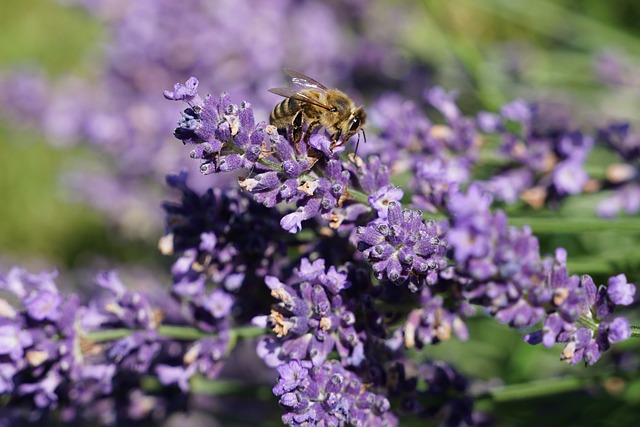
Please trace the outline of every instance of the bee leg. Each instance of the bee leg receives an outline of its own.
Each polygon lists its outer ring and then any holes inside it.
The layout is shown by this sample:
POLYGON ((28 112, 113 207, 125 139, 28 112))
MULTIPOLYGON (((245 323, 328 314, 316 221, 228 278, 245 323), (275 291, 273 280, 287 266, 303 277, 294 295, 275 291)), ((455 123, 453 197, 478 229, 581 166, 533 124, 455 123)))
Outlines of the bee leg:
POLYGON ((336 146, 340 145, 339 142, 342 132, 343 131, 339 130, 333 135, 332 134, 331 140, 332 142, 330 146, 330 150, 332 151, 336 146))
POLYGON ((302 110, 299 110, 294 116, 292 122, 292 141, 297 150, 298 148, 297 146, 302 137, 302 131, 303 117, 302 110))
POLYGON ((309 141, 314 132, 320 125, 321 124, 317 121, 313 121, 308 124, 305 134, 304 141, 304 142, 308 148, 309 146, 309 141))

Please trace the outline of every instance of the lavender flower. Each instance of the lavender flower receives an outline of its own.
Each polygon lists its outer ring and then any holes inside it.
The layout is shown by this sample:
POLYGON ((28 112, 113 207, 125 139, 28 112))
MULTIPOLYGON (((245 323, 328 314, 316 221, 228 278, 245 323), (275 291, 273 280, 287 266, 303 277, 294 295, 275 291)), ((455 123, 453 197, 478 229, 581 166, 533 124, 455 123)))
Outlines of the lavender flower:
POLYGON ((311 361, 315 367, 321 365, 332 351, 337 351, 344 364, 355 366, 360 365, 363 359, 364 343, 360 332, 355 329, 354 303, 346 299, 343 291, 352 285, 347 281, 346 272, 331 266, 326 270, 324 260, 318 259, 312 263, 306 259, 302 259, 299 268, 295 269, 290 284, 283 283, 275 277, 266 277, 266 284, 271 289, 271 293, 279 302, 273 307, 269 316, 258 316, 252 321, 255 325, 263 327, 270 326, 277 337, 265 336, 258 342, 258 354, 269 366, 274 367, 294 359, 311 361))
POLYGON ((108 292, 90 300, 87 305, 81 305, 77 295, 60 293, 54 281, 56 273, 30 274, 14 267, 6 276, 0 276, 0 291, 11 293, 21 306, 14 308, 1 298, 0 335, 0 390, 13 410, 12 414, 21 419, 30 413, 30 419, 45 421, 56 409, 66 421, 98 420, 106 424, 124 420, 163 417, 170 411, 184 408, 184 402, 176 401, 169 388, 154 392, 144 391, 144 377, 157 373, 161 382, 167 385, 176 383, 186 392, 190 376, 196 373, 212 378, 216 377, 228 353, 229 304, 222 295, 214 294, 205 304, 211 311, 210 319, 197 312, 198 321, 181 313, 176 303, 165 296, 161 304, 154 303, 144 294, 128 290, 115 273, 102 273, 96 279, 97 285, 108 292), (198 325, 207 337, 186 344, 175 342, 160 333, 162 321, 175 325, 198 325), (186 374, 179 377, 174 373, 183 367, 186 374), (158 405, 166 410, 153 409, 158 405))
POLYGON ((421 349, 427 345, 434 345, 440 342, 450 339, 453 332, 460 340, 466 340, 470 337, 464 318, 474 314, 474 308, 464 301, 448 301, 444 298, 450 298, 453 290, 451 283, 447 282, 449 286, 443 287, 438 286, 440 292, 436 293, 436 289, 425 287, 421 290, 419 301, 419 308, 414 309, 408 314, 402 327, 396 330, 393 337, 387 341, 389 348, 397 350, 401 344, 408 349, 421 349))
POLYGON ((390 411, 390 401, 385 397, 366 390, 363 383, 357 376, 334 361, 325 361, 316 367, 308 361, 292 360, 276 368, 280 375, 277 385, 273 389, 274 394, 280 397, 280 405, 288 411, 282 418, 283 423, 292 426, 316 425, 387 426, 398 426, 398 420, 390 411))
POLYGON ((405 100, 396 95, 383 96, 371 108, 371 121, 381 129, 380 134, 371 146, 382 161, 397 173, 407 172, 413 177, 408 186, 413 192, 412 201, 416 207, 431 212, 436 212, 442 209, 449 194, 457 191, 458 186, 468 181, 471 175, 471 169, 477 160, 479 143, 474 121, 470 118, 464 117, 455 103, 456 93, 446 93, 442 88, 436 87, 425 92, 427 102, 441 112, 447 124, 434 124, 414 101, 405 100))
POLYGON ((331 147, 330 140, 323 134, 310 135, 308 145, 303 140, 295 145, 278 133, 275 127, 255 122, 252 109, 248 103, 244 103, 239 107, 231 103, 228 95, 224 94, 218 99, 209 96, 199 97, 195 91, 197 80, 189 80, 189 88, 179 84, 165 94, 170 100, 185 100, 184 96, 175 94, 188 93, 190 107, 185 110, 174 135, 186 144, 196 144, 191 157, 201 160, 201 172, 205 174, 238 170, 244 170, 246 175, 239 179, 240 186, 253 195, 256 201, 270 208, 282 203, 294 203, 298 206, 295 211, 285 214, 280 221, 281 227, 293 234, 301 231, 303 222, 319 216, 328 221, 330 226, 341 231, 351 230, 358 217, 370 211, 362 202, 365 195, 361 193, 363 185, 376 192, 380 180, 388 181, 383 172, 377 172, 380 177, 377 184, 364 177, 365 183, 359 181, 360 173, 365 174, 366 166, 361 161, 355 168, 338 159, 337 154, 344 150, 344 146, 331 147))
POLYGON ((63 397, 69 393, 77 395, 78 400, 84 400, 89 392, 93 399, 109 393, 115 370, 103 364, 95 366, 85 365, 83 356, 80 352, 78 331, 79 313, 79 298, 75 295, 63 296, 58 290, 54 281, 56 273, 29 274, 23 270, 14 268, 5 276, 0 277, 0 290, 12 293, 22 304, 22 309, 6 306, 0 321, 0 363, 2 374, 0 378, 0 388, 10 401, 21 402, 18 406, 26 410, 32 410, 36 416, 41 416, 45 410, 67 404, 63 397), (96 369, 101 370, 101 376, 93 374, 96 369))
POLYGON ((267 209, 250 200, 246 195, 232 190, 210 190, 200 195, 188 186, 186 173, 168 176, 167 181, 171 187, 180 191, 182 200, 178 203, 166 202, 163 206, 167 214, 167 228, 165 236, 160 240, 160 249, 166 255, 179 255, 172 268, 174 291, 183 298, 188 298, 199 304, 204 304, 205 285, 208 280, 230 292, 236 292, 246 283, 274 272, 273 267, 286 249, 286 237, 278 226, 279 217, 275 211, 267 209))
POLYGON ((597 290, 590 276, 568 276, 566 266, 566 250, 556 249, 555 259, 541 258, 537 239, 533 236, 528 228, 520 229, 508 226, 503 212, 491 214, 488 209, 490 202, 477 185, 472 185, 466 195, 460 194, 451 199, 450 208, 453 218, 451 229, 448 234, 454 258, 458 263, 455 268, 455 274, 462 285, 465 297, 471 302, 485 306, 496 319, 513 327, 522 328, 530 327, 543 319, 543 329, 525 336, 525 341, 533 344, 542 343, 549 347, 558 342, 567 343, 562 358, 573 365, 583 359, 591 365, 609 348, 611 343, 628 338, 630 334, 628 321, 623 318, 610 320, 612 313, 617 305, 629 305, 633 300, 636 285, 628 284, 624 275, 615 276, 609 280, 609 289, 602 286, 597 290))
POLYGON ((433 106, 444 116, 446 124, 442 125, 433 123, 416 103, 393 94, 383 96, 371 107, 371 121, 381 129, 379 139, 374 141, 373 147, 387 165, 403 170, 415 167, 416 163, 423 160, 444 159, 459 157, 459 161, 466 159, 472 162, 477 154, 477 139, 473 120, 463 116, 455 103, 456 93, 446 93, 441 87, 435 87, 425 92, 425 98, 429 105, 433 106), (409 164, 402 163, 409 160, 409 164), (409 158, 409 153, 414 155, 409 158))
POLYGON ((553 118, 563 116, 543 107, 527 103, 521 100, 516 100, 504 106, 498 115, 483 113, 478 114, 478 123, 484 132, 501 137, 501 144, 497 151, 499 155, 505 157, 511 164, 482 184, 483 188, 493 194, 496 199, 512 204, 519 196, 536 209, 547 203, 554 204, 568 195, 579 194, 587 189, 589 178, 582 166, 594 144, 593 138, 578 131, 572 130, 569 124, 553 118))
POLYGON ((377 220, 372 221, 365 227, 359 227, 357 231, 358 241, 358 248, 372 265, 374 271, 379 279, 388 279, 396 283, 401 284, 406 282, 410 289, 416 290, 425 283, 434 283, 437 276, 437 271, 446 267, 445 253, 447 248, 447 243, 442 238, 444 233, 440 226, 434 221, 423 222, 421 212, 405 209, 395 200, 388 203, 377 220))

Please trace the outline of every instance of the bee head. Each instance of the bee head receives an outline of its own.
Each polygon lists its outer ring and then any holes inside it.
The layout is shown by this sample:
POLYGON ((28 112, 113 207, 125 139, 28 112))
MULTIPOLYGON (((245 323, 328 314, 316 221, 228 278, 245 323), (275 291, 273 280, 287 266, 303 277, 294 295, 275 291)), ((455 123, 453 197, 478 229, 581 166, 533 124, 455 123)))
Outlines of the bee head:
POLYGON ((352 112, 346 124, 346 128, 343 132, 345 142, 352 136, 360 130, 365 123, 367 115, 362 105, 352 112))

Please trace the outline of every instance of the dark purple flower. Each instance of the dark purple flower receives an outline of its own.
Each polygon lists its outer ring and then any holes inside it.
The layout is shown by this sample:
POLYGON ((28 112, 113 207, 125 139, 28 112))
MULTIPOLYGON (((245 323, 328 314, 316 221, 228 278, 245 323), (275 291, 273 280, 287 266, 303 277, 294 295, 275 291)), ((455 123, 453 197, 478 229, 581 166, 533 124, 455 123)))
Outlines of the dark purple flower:
POLYGON ((446 267, 445 255, 447 244, 443 237, 443 232, 440 226, 434 221, 423 221, 421 212, 402 208, 400 203, 393 201, 388 204, 388 213, 385 218, 379 218, 372 221, 365 227, 357 228, 358 248, 372 265, 374 271, 379 279, 387 279, 400 284, 408 281, 410 288, 416 289, 421 285, 423 280, 429 281, 433 280, 432 273, 446 267))
MULTIPOLYGON (((462 293, 471 302, 485 306, 496 319, 513 327, 521 328, 530 327, 543 320, 542 330, 525 335, 525 341, 534 344, 542 343, 549 348, 557 342, 566 343, 562 359, 570 363, 576 363, 583 359, 591 365, 611 346, 607 336, 610 330, 614 339, 623 339, 628 335, 620 320, 612 330, 606 326, 615 306, 621 303, 631 304, 636 286, 627 283, 625 275, 616 276, 609 279, 609 287, 596 288, 590 276, 569 276, 566 269, 567 253, 563 248, 557 248, 554 259, 540 257, 538 241, 527 227, 519 228, 508 226, 505 214, 499 211, 495 213, 489 212, 490 199, 484 196, 479 186, 471 185, 465 194, 460 192, 449 200, 449 211, 452 215, 451 226, 448 235, 456 264, 453 277, 460 283, 462 293)), ((453 279, 441 275, 445 281, 453 279)))
POLYGON ((234 304, 234 300, 229 293, 219 290, 215 290, 208 295, 204 297, 204 301, 202 303, 203 308, 207 310, 214 318, 222 318, 228 316, 234 304))
POLYGON ((455 94, 446 93, 442 88, 433 88, 425 92, 426 101, 440 111, 445 118, 446 124, 433 124, 414 102, 403 99, 396 95, 387 95, 380 98, 371 108, 371 121, 382 130, 374 144, 375 153, 381 158, 384 164, 398 174, 406 172, 415 178, 409 182, 409 189, 415 191, 412 200, 417 207, 434 213, 443 208, 445 198, 456 191, 458 185, 467 181, 470 176, 471 168, 477 157, 478 140, 473 120, 463 116, 455 103, 455 94))
POLYGON ((159 245, 162 252, 167 255, 175 254, 179 255, 172 268, 175 291, 179 294, 190 298, 199 305, 203 304, 202 296, 206 291, 205 283, 209 281, 222 285, 227 291, 234 292, 241 288, 244 282, 255 276, 263 276, 268 273, 273 265, 284 252, 286 245, 285 233, 280 230, 278 213, 254 202, 244 194, 230 190, 212 190, 199 194, 187 185, 187 174, 169 176, 167 180, 170 185, 181 192, 181 201, 177 203, 167 202, 163 206, 167 216, 167 230, 159 245))
POLYGON ((56 293, 47 291, 35 291, 30 294, 24 302, 25 306, 32 317, 37 320, 42 320, 47 319, 53 321, 57 320, 60 316, 59 307, 62 301, 62 297, 56 293))
POLYGON ((276 368, 279 374, 279 379, 277 384, 273 389, 274 394, 277 396, 287 393, 299 387, 303 388, 308 386, 309 376, 309 372, 308 368, 313 367, 307 363, 296 360, 292 360, 291 362, 280 365, 276 368))
POLYGON ((640 157, 640 138, 638 134, 632 131, 629 122, 614 122, 598 131, 598 141, 613 151, 622 159, 622 163, 608 165, 605 186, 613 190, 613 194, 600 202, 596 210, 598 215, 607 218, 612 218, 620 212, 625 212, 632 215, 640 211, 640 175, 637 161, 640 157))
POLYGON ((22 359, 25 353, 24 349, 33 346, 33 338, 28 331, 24 331, 16 324, 8 324, 0 324, 0 355, 7 355, 14 361, 18 361, 22 359))
MULTIPOLYGON (((602 353, 610 349, 610 344, 628 339, 631 334, 627 318, 617 318, 612 321, 610 318, 616 305, 610 298, 606 289, 602 285, 598 290, 590 276, 584 275, 578 280, 577 276, 569 277, 566 273, 566 253, 562 251, 556 257, 556 263, 551 278, 551 286, 555 288, 550 302, 556 311, 545 318, 541 336, 536 332, 525 337, 525 341, 534 344, 543 342, 545 346, 550 347, 557 342, 567 343, 560 358, 568 363, 575 364, 583 360, 592 366, 600 357, 602 353), (595 326, 589 327, 580 326, 582 321, 595 326)), ((623 274, 609 279, 609 283, 613 285, 614 295, 618 284, 624 289, 635 289, 635 285, 627 284, 623 274)))
POLYGON ((579 194, 583 189, 588 180, 588 176, 582 165, 582 159, 573 157, 558 163, 553 172, 553 183, 559 195, 575 194, 579 194))
MULTIPOLYGON (((229 96, 225 93, 218 99, 207 95, 200 105, 190 105, 183 113, 183 117, 174 135, 183 142, 197 145, 191 156, 201 160, 201 172, 210 173, 243 169, 246 175, 239 179, 240 187, 252 194, 255 201, 267 207, 273 207, 282 202, 296 203, 297 209, 284 215, 280 221, 281 227, 292 234, 301 231, 303 222, 319 216, 324 217, 332 228, 343 230, 351 229, 358 215, 366 212, 362 209, 353 208, 358 203, 353 195, 360 189, 351 189, 349 185, 357 185, 351 165, 345 165, 337 156, 339 149, 329 150, 330 141, 323 135, 312 135, 308 144, 301 142, 294 144, 278 133, 276 127, 262 123, 256 125, 249 103, 244 103, 239 107, 231 103, 229 96)), ((364 195, 358 194, 361 204, 364 195)))
MULTIPOLYGON (((95 283, 105 291, 82 306, 77 295, 59 293, 52 273, 30 274, 20 269, 12 269, 9 275, 0 277, 0 288, 16 293, 18 307, 9 309, 0 304, 3 317, 0 323, 0 390, 19 416, 29 413, 32 419, 44 419, 55 412, 68 421, 107 420, 118 422, 137 417, 152 417, 148 405, 140 405, 141 400, 154 400, 159 404, 172 398, 171 388, 142 393, 144 378, 157 374, 164 385, 176 384, 187 392, 190 377, 195 372, 214 379, 219 373, 229 353, 229 302, 226 296, 214 292, 206 303, 209 317, 183 309, 167 294, 160 292, 150 295, 132 290, 124 284, 114 272, 100 273, 95 283), (172 339, 159 333, 160 324, 164 319, 174 326, 200 327, 208 333, 207 337, 188 342, 172 339), (58 296, 52 305, 49 293, 58 296), (129 395, 139 397, 128 400, 121 397, 129 395)), ((174 411, 183 407, 174 403, 169 410, 174 411)))
POLYGON ((464 159, 456 158, 448 160, 437 158, 425 159, 416 164, 416 170, 413 185, 416 189, 416 194, 412 197, 412 202, 415 206, 428 212, 435 213, 443 210, 447 201, 459 191, 459 185, 465 182, 469 179, 469 164, 464 159))
POLYGON ((377 213, 378 218, 383 219, 387 219, 388 215, 389 204, 392 202, 400 202, 404 194, 403 190, 393 185, 387 185, 380 188, 374 193, 370 195, 368 200, 370 205, 377 213))
POLYGON ((41 408, 55 407, 58 401, 58 396, 55 392, 56 390, 63 380, 63 378, 57 370, 51 370, 41 378, 40 381, 31 383, 22 383, 17 389, 17 394, 22 396, 27 395, 33 395, 33 399, 36 407, 41 408))
POLYGON ((335 361, 328 360, 317 366, 305 361, 293 360, 278 367, 280 378, 273 391, 276 396, 280 396, 280 405, 289 412, 282 416, 282 422, 292 426, 315 425, 353 425, 391 427, 398 424, 398 420, 390 410, 390 403, 386 397, 366 390, 362 381, 356 374, 347 370, 335 361))

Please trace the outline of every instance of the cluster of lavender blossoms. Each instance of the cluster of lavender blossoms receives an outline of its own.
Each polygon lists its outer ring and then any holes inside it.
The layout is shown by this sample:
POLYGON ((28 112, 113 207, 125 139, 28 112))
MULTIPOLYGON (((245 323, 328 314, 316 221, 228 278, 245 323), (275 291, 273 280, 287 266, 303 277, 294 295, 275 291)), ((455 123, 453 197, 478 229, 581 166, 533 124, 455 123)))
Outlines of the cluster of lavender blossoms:
POLYGON ((281 418, 286 425, 327 425, 382 426, 396 426, 399 420, 389 411, 390 403, 386 397, 367 391, 359 377, 334 361, 326 361, 317 367, 308 361, 295 360, 278 366, 279 380, 272 393, 280 397, 280 405, 290 411, 281 418))
POLYGON ((94 421, 106 425, 118 425, 129 420, 162 419, 172 412, 186 409, 186 400, 173 391, 173 387, 150 389, 143 384, 148 376, 156 376, 161 384, 178 386, 184 391, 188 390, 188 378, 196 372, 210 378, 215 378, 227 353, 229 338, 229 304, 224 308, 220 298, 216 298, 216 308, 200 314, 198 325, 204 337, 189 342, 174 340, 163 328, 178 330, 183 326, 195 323, 196 310, 181 310, 178 302, 166 296, 153 297, 128 289, 114 272, 102 272, 96 279, 96 285, 104 291, 83 305, 78 294, 61 292, 55 282, 57 273, 30 274, 15 267, 0 279, 0 294, 17 301, 17 305, 9 304, 8 299, 0 298, 0 390, 6 405, 1 418, 2 425, 21 425, 26 422, 54 422, 56 415, 64 422, 94 421))
MULTIPOLYGON (((525 336, 526 343, 565 344, 561 358, 570 363, 594 363, 612 344, 630 338, 633 330, 626 318, 612 316, 616 307, 633 304, 636 287, 621 274, 609 279, 607 285, 597 287, 590 276, 568 276, 565 251, 559 248, 553 258, 540 255, 538 241, 529 228, 509 227, 504 211, 491 212, 494 195, 484 182, 473 183, 463 192, 478 156, 479 137, 473 120, 462 116, 451 95, 437 88, 426 93, 427 100, 441 112, 447 124, 433 124, 418 113, 413 103, 404 106, 415 113, 408 123, 386 122, 365 159, 352 155, 347 160, 340 157, 345 146, 332 147, 324 133, 314 134, 295 145, 265 122, 256 122, 250 103, 232 104, 229 94, 199 96, 195 77, 165 93, 165 98, 188 103, 173 135, 191 148, 191 157, 199 161, 201 173, 241 172, 237 181, 247 196, 267 209, 269 220, 290 234, 315 236, 305 243, 293 238, 286 245, 301 256, 274 261, 278 268, 260 275, 275 300, 270 311, 253 317, 252 324, 272 331, 258 339, 257 352, 266 365, 277 369, 281 378, 273 390, 287 412, 282 418, 287 425, 395 425, 397 415, 440 416, 454 407, 458 411, 447 420, 453 425, 469 425, 480 422, 465 384, 449 366, 424 365, 450 374, 447 386, 438 387, 427 374, 426 392, 418 390, 419 377, 404 378, 405 352, 450 339, 452 333, 464 340, 470 336, 464 321, 479 305, 499 321, 517 329, 530 328, 542 321, 542 329, 525 336), (390 171, 424 170, 409 186, 415 191, 414 206, 446 214, 446 220, 424 219, 423 211, 402 207, 404 191, 391 184, 390 171), (447 401, 450 409, 399 397, 421 395, 458 396, 447 401), (375 300, 404 320, 391 327, 384 327, 384 317, 375 300), (363 398, 361 388, 344 386, 349 383, 370 385, 370 392, 363 398), (389 384, 388 377, 402 378, 403 387, 389 384), (327 240, 334 245, 328 252, 319 241, 327 240), (428 173, 430 164, 437 172, 428 173)), ((541 156, 570 163, 583 161, 591 142, 577 134, 570 134, 534 145, 541 156)), ((544 180, 556 194, 573 194, 558 181, 544 180)), ((204 234, 192 240, 202 246, 204 234)))
POLYGON ((498 199, 512 204, 520 197, 535 208, 557 204, 559 200, 567 196, 581 193, 590 189, 590 180, 584 168, 584 163, 594 145, 594 138, 579 131, 571 129, 570 124, 550 106, 531 104, 519 99, 504 106, 498 115, 484 112, 478 115, 478 123, 481 129, 488 134, 497 136, 501 139, 496 153, 510 162, 502 169, 483 185, 498 199))
POLYGON ((590 276, 569 276, 566 267, 567 252, 561 248, 557 249, 554 258, 541 256, 537 239, 528 227, 519 228, 508 225, 506 215, 501 210, 493 213, 489 210, 492 201, 491 196, 483 192, 480 185, 472 184, 465 193, 457 193, 449 202, 452 227, 448 234, 455 266, 443 274, 444 279, 458 282, 463 295, 469 302, 483 306, 499 321, 519 329, 531 327, 543 320, 543 330, 526 335, 525 341, 550 347, 557 342, 567 343, 561 357, 572 365, 584 359, 589 364, 595 363, 603 352, 613 343, 627 339, 632 335, 628 320, 623 317, 611 319, 615 307, 633 304, 636 287, 628 282, 624 274, 609 278, 607 287, 601 285, 598 289, 590 276))

